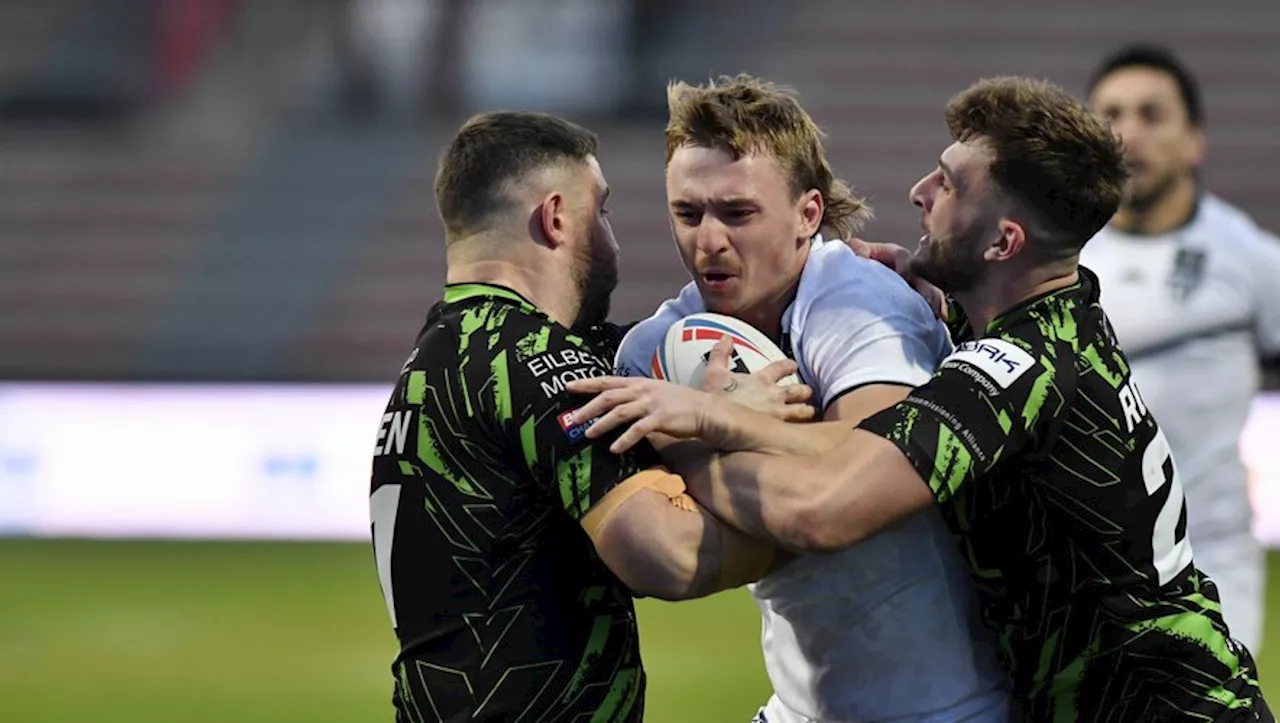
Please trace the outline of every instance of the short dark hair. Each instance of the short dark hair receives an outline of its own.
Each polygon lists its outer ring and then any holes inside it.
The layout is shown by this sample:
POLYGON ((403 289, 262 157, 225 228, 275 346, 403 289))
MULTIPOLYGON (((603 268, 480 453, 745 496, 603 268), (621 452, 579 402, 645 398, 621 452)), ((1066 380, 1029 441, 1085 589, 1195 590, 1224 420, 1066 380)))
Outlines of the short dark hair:
POLYGON ((1119 206, 1127 176, 1118 138, 1081 103, 1053 84, 1021 77, 1000 77, 982 80, 954 97, 945 108, 946 122, 953 138, 958 142, 981 141, 988 143, 994 155, 988 171, 998 190, 1030 213, 1029 235, 1041 237, 1029 249, 1046 260, 1066 258, 1074 254, 1109 221, 1119 206))
POLYGON ((1203 106, 1198 82, 1184 64, 1169 50, 1161 46, 1149 44, 1132 44, 1120 48, 1105 57, 1095 70, 1088 85, 1088 93, 1090 97, 1101 82, 1112 73, 1129 68, 1146 68, 1166 73, 1175 81, 1189 121, 1193 126, 1202 127, 1204 122, 1203 106))
POLYGON ((562 162, 583 162, 597 153, 598 141, 595 134, 565 119, 545 113, 512 111, 499 111, 476 115, 463 124, 440 159, 434 186, 438 210, 450 240, 467 235, 483 225, 495 211, 502 209, 510 200, 506 195, 506 185, 533 171, 562 162))

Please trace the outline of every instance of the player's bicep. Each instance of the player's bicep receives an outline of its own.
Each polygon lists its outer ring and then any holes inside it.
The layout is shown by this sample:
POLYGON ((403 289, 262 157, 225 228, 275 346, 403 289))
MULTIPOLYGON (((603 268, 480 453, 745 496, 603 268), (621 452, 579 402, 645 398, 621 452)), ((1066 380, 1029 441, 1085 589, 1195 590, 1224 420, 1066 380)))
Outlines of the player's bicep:
POLYGON ((823 421, 829 422, 834 421, 848 422, 851 429, 863 420, 904 400, 913 387, 902 384, 882 384, 872 383, 845 391, 829 403, 823 414, 823 421))
POLYGON ((874 301, 861 294, 835 294, 816 303, 804 320, 803 332, 797 344, 800 360, 822 395, 821 404, 827 410, 839 397, 866 386, 876 384, 918 385, 927 381, 939 361, 940 352, 945 341, 945 332, 936 320, 923 314, 914 314, 883 301, 874 301))

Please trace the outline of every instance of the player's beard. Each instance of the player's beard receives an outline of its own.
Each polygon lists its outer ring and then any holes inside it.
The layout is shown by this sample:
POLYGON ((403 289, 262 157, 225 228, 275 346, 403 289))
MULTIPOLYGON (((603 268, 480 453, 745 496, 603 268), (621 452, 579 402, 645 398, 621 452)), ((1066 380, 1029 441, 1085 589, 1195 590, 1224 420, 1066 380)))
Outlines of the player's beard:
POLYGON ((1138 213, 1143 213, 1154 207, 1173 192, 1180 179, 1179 173, 1173 172, 1156 180, 1148 187, 1144 189, 1135 189, 1131 183, 1122 201, 1123 208, 1138 213))
POLYGON ((949 294, 962 293, 972 290, 982 282, 987 266, 982 254, 985 247, 986 229, 980 224, 976 224, 950 237, 929 237, 928 247, 918 251, 911 261, 911 269, 913 273, 949 294))
POLYGON ((588 243, 579 246, 580 250, 575 261, 574 279, 579 291, 580 305, 574 327, 597 325, 608 319, 612 292, 616 289, 618 279, 617 257, 610 247, 607 240, 592 233, 588 243))

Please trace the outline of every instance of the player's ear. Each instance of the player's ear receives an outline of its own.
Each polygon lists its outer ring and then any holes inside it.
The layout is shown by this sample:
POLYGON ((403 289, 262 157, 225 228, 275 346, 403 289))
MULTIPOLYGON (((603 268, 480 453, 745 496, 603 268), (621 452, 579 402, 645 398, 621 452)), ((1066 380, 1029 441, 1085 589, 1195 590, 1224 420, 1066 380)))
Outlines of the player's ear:
POLYGON ((810 189, 802 193, 798 201, 798 209, 799 224, 797 237, 807 240, 817 233, 821 226, 825 208, 821 192, 816 189, 810 189))
POLYGON ((1187 145, 1187 151, 1189 155, 1188 161, 1192 167, 1199 168, 1203 161, 1206 150, 1207 142, 1203 130, 1199 128, 1194 128, 1192 134, 1192 142, 1187 145))
POLYGON ((554 191, 547 194, 537 209, 532 220, 537 227, 536 237, 540 237, 548 247, 554 249, 559 247, 567 241, 568 233, 568 209, 566 199, 561 192, 554 191))
POLYGON ((1007 218, 1002 218, 997 223, 998 236, 992 244, 984 251, 984 259, 991 261, 1006 261, 1011 259, 1024 249, 1026 242, 1026 233, 1022 224, 1007 218))
POLYGON ((816 188, 811 188, 800 195, 799 205, 800 219, 799 237, 808 241, 822 226, 822 216, 827 204, 822 201, 822 193, 816 188))

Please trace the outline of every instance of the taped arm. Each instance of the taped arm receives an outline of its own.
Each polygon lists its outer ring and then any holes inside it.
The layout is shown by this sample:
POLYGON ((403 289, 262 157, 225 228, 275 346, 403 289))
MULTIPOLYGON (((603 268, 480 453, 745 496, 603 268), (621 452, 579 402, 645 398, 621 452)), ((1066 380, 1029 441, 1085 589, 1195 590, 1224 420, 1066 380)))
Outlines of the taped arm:
POLYGON ((602 560, 635 594, 669 600, 693 599, 756 581, 768 571, 774 562, 775 551, 772 546, 745 536, 716 519, 686 494, 683 479, 660 469, 650 469, 628 478, 608 493, 581 521, 602 560))

